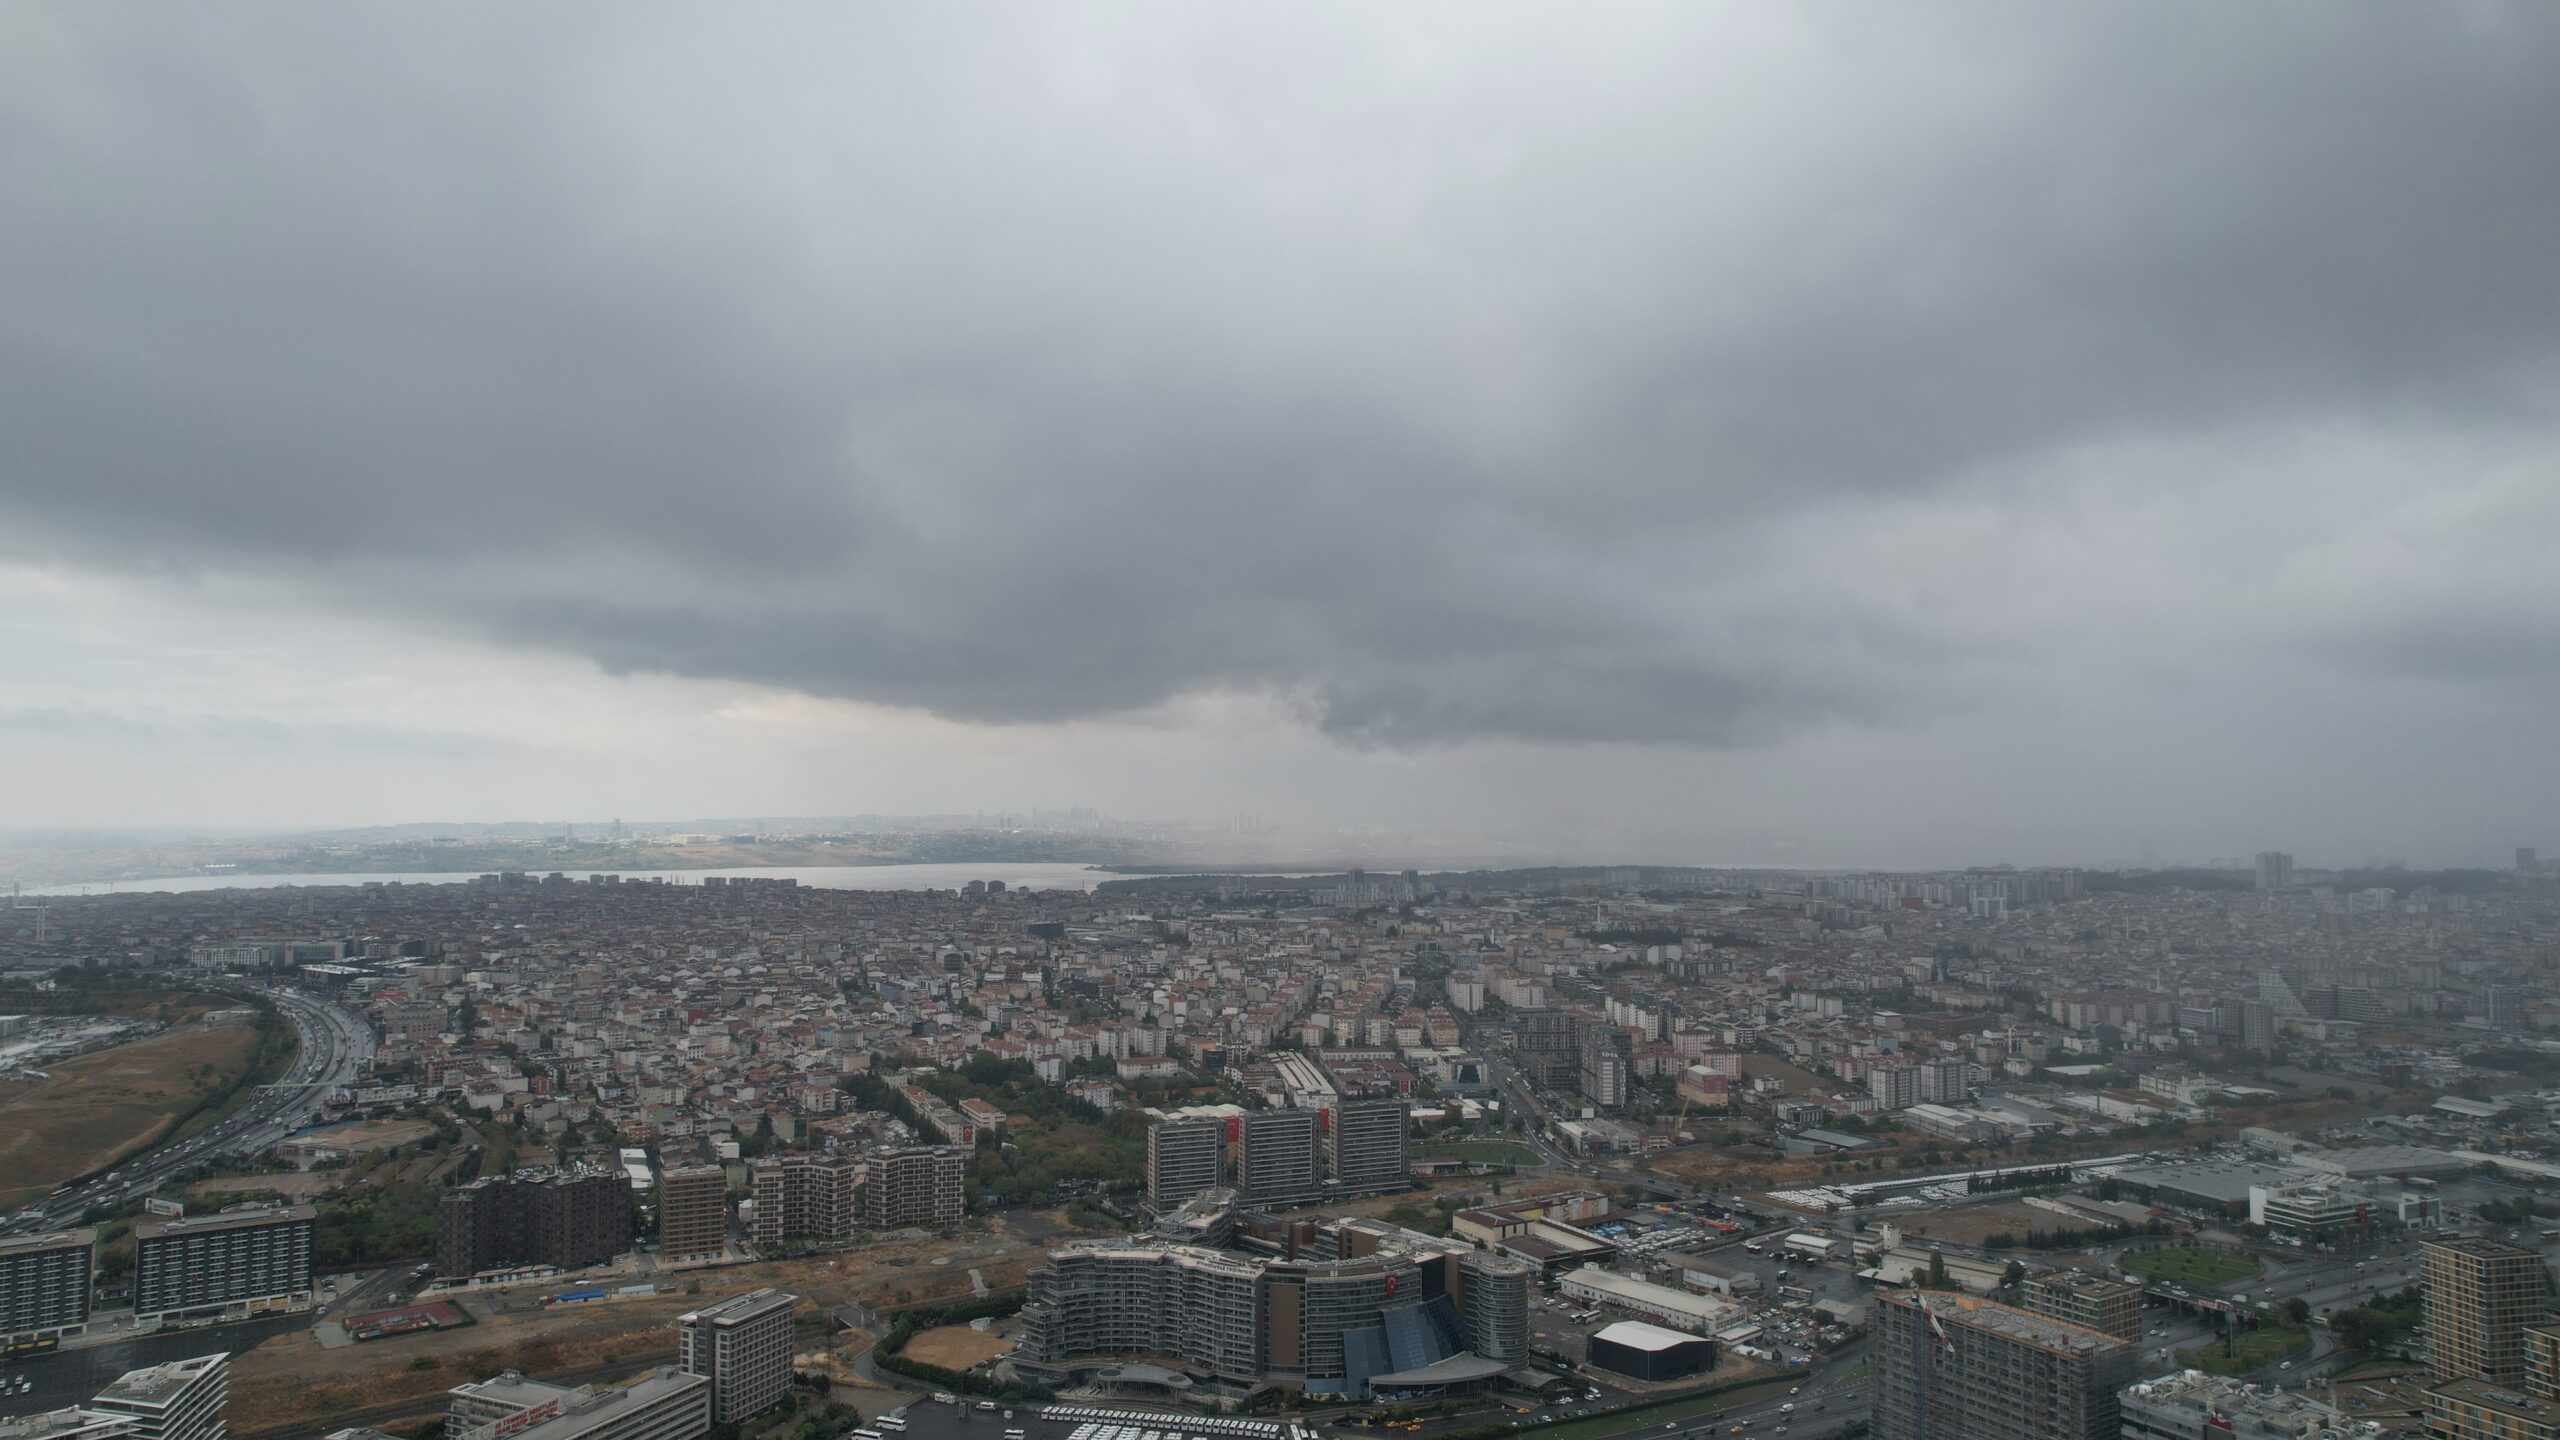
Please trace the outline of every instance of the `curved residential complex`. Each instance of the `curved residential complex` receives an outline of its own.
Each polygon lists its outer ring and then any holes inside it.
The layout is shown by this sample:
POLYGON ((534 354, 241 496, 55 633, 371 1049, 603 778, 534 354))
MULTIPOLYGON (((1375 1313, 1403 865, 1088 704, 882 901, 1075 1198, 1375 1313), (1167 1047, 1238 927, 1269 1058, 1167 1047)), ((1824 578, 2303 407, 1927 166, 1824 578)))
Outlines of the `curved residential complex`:
POLYGON ((1031 1275, 1016 1366, 1053 1380, 1134 1363, 1164 1367, 1170 1380, 1234 1390, 1272 1383, 1322 1396, 1423 1395, 1479 1386, 1526 1360, 1529 1290, 1535 1269, 1521 1260, 1369 1220, 1276 1220, 1235 1212, 1232 1191, 1205 1194, 1143 1239, 1069 1245, 1031 1275))

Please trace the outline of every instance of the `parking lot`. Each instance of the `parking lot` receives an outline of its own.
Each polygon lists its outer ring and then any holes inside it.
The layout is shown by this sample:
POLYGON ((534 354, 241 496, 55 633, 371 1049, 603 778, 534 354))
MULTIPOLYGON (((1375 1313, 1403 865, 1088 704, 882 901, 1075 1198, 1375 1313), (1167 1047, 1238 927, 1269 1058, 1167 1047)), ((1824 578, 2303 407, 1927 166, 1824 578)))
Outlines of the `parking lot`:
MULTIPOLYGON (((1022 1440, 1208 1440, 1314 1440, 1318 1437, 1398 1436, 1403 1432, 1337 1425, 1311 1417, 1214 1417, 1122 1401, 1074 1402, 980 1409, 982 1402, 963 1400, 956 1404, 925 1399, 904 1407, 905 1431, 888 1433, 884 1440, 1006 1440, 1010 1431, 1022 1430, 1022 1440)), ((1695 1410, 1644 1412, 1628 1416, 1623 1429, 1610 1432, 1613 1440, 1729 1440, 1735 1435, 1817 1440, 1868 1416, 1864 1384, 1843 1366, 1835 1373, 1808 1379, 1794 1387, 1755 1387, 1744 1395, 1703 1400, 1695 1410)), ((1578 1401, 1547 1413, 1558 1418, 1607 1407, 1578 1401)), ((1449 1423, 1479 1423, 1481 1417, 1449 1423)))
POLYGON ((1144 1440, 1150 1433, 1158 1440, 1304 1440, 1311 1430, 1302 1432, 1294 1420, 1243 1417, 1209 1417, 1193 1411, 1175 1411, 1125 1402, 1070 1402, 981 1409, 982 1402, 967 1399, 952 1404, 924 1398, 905 1406, 906 1430, 890 1440, 1003 1440, 1009 1430, 1023 1430, 1023 1440, 1105 1440, 1104 1431, 1112 1432, 1111 1440, 1120 1440, 1119 1431, 1131 1432, 1127 1440, 1144 1440))

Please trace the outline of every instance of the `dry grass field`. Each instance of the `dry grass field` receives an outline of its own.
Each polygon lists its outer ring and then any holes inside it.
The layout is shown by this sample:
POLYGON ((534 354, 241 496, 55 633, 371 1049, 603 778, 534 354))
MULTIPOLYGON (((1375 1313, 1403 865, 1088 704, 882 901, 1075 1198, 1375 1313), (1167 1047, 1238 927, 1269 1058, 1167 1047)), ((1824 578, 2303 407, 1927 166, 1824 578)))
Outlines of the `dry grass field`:
POLYGON ((912 1360, 956 1371, 964 1371, 987 1359, 1009 1353, 1015 1348, 1016 1342, 1010 1338, 959 1325, 939 1327, 913 1334, 901 1354, 912 1360))
POLYGON ((1757 1054, 1747 1054, 1741 1057, 1741 1067, 1745 1081, 1773 1077, 1780 1079, 1791 1096, 1815 1096, 1836 1093, 1841 1087, 1838 1082, 1818 1076, 1776 1056, 1757 1054))
POLYGON ((254 1055, 260 1035, 245 1024, 207 1029, 188 1025, 171 1032, 50 1066, 48 1081, 0 1081, 0 1208, 12 1207, 42 1195, 69 1178, 103 1167, 158 1140, 206 1093, 223 1087, 254 1055))

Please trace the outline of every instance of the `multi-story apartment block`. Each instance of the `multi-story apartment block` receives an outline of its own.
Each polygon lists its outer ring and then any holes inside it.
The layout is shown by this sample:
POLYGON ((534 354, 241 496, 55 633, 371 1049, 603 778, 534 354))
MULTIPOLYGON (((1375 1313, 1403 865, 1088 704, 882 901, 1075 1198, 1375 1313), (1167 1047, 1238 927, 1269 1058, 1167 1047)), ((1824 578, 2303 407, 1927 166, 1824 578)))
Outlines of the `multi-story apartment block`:
POLYGON ((2263 851, 2255 855, 2255 878, 2259 890, 2272 890, 2290 887, 2295 881, 2295 864, 2293 855, 2279 851, 2263 851))
POLYGON ((1960 1105, 1967 1103, 1971 1099, 1970 1064, 1960 1057, 1946 1057, 1926 1061, 1917 1066, 1918 1103, 1960 1105))
POLYGON ((869 1156, 862 1191, 864 1225, 875 1230, 914 1227, 945 1228, 958 1224, 964 1215, 968 1150, 955 1146, 921 1146, 878 1151, 869 1156))
POLYGON ((2560 1323, 2528 1324, 2520 1334, 2525 1370, 2524 1387, 2530 1393, 2542 1396, 2560 1396, 2560 1323))
POLYGON ((92 1407, 132 1418, 134 1440, 223 1440, 227 1432, 228 1352, 218 1352, 127 1372, 95 1397, 92 1407))
POLYGON ((574 1170, 526 1169, 504 1177, 484 1177, 447 1193, 438 1205, 435 1265, 440 1275, 459 1276, 502 1267, 541 1265, 569 1269, 600 1263, 629 1249, 634 1235, 631 1194, 626 1178, 613 1170, 583 1168, 574 1170))
POLYGON ((1915 1290, 1879 1297, 1874 1348, 1874 1433, 1885 1440, 2115 1440, 2119 1432, 2119 1392, 2134 1379, 2138 1361, 2135 1348, 2114 1336, 1982 1299, 1915 1290))
POLYGON ((2023 1285, 2027 1310, 2131 1342, 2140 1340, 2142 1287, 2139 1283, 2112 1281, 2075 1270, 2054 1270, 2031 1276, 2023 1285))
POLYGON ((2510 1388, 2522 1383, 2525 1373, 2524 1328, 2543 1319, 2549 1280, 2539 1252, 2479 1236, 2459 1236, 2428 1240, 2423 1247, 2426 1311, 2433 1373, 2440 1380, 2471 1378, 2510 1388))
POLYGON ((1486 987, 1480 976, 1461 972, 1453 972, 1446 981, 1445 992, 1451 1007, 1470 1014, 1483 1010, 1486 998, 1486 987))
POLYGON ((2335 988, 2338 1018, 2365 1024, 2378 1023, 2386 1017, 2387 1011, 2383 995, 2369 986, 2343 985, 2335 988))
MULTIPOLYGON (((1571 1013, 1534 1007, 1522 1001, 1505 997, 1505 1003, 1515 1006, 1511 1032, 1513 1057, 1526 1077, 1536 1084, 1557 1088, 1574 1082, 1578 1074, 1581 1047, 1578 1023, 1571 1013)), ((1542 995, 1535 1005, 1544 1006, 1542 995)))
POLYGON ((2504 1031, 2522 1028, 2525 1022, 2526 992, 2521 986, 2509 984, 2487 986, 2484 996, 2484 1018, 2491 1028, 2504 1031))
POLYGON ((84 1332, 90 1319, 95 1231, 85 1228, 51 1233, 0 1238, 0 1343, 13 1344, 84 1332))
POLYGON ((1334 1193, 1346 1195, 1401 1189, 1411 1183, 1409 1151, 1410 1103, 1397 1097, 1358 1097, 1338 1100, 1330 1115, 1326 1150, 1334 1193))
POLYGON ((393 1047, 414 1048, 433 1040, 444 1032, 449 1022, 447 1008, 439 1002, 411 1002, 388 1007, 382 1014, 385 1042, 393 1047))
POLYGON ((727 1238, 727 1175, 722 1166, 672 1166, 661 1176, 658 1212, 661 1259, 668 1261, 715 1258, 725 1253, 727 1238))
POLYGON ((1921 1103, 1920 1072, 1918 1067, 1910 1065, 1879 1065, 1869 1070, 1867 1076, 1871 1096, 1881 1110, 1900 1110, 1921 1103))
POLYGON ((1294 1108, 1250 1111, 1237 1118, 1234 1137, 1233 1186, 1246 1206, 1283 1209, 1312 1203, 1322 1194, 1318 1167, 1320 1114, 1316 1111, 1294 1108))
POLYGON ((2424 1391, 2427 1440, 2553 1440, 2560 1435, 2560 1401, 2550 1396, 2524 1393, 2480 1379, 2463 1377, 2435 1382, 2424 1391))
POLYGON ((978 1130, 977 1123, 970 1116, 919 1085, 902 1082, 896 1089, 914 1112, 919 1123, 944 1144, 964 1147, 975 1147, 978 1130))
POLYGON ((849 1240, 864 1224, 859 1199, 862 1164, 850 1155, 796 1152, 760 1158, 748 1165, 755 1203, 751 1234, 757 1246, 769 1249, 793 1240, 824 1244, 849 1240))
POLYGON ((1222 1187, 1228 1121, 1219 1115, 1166 1118, 1151 1125, 1148 1134, 1147 1176, 1148 1199, 1158 1207, 1171 1208, 1185 1205, 1202 1193, 1222 1187))
POLYGON ((1580 1036, 1577 1070, 1580 1094, 1594 1106, 1603 1109, 1618 1109, 1626 1104, 1632 1083, 1633 1066, 1627 1032, 1614 1026, 1584 1026, 1580 1036))
POLYGON ((136 1325, 151 1326, 170 1320, 215 1318, 228 1314, 307 1306, 313 1301, 313 1236, 316 1212, 307 1204, 283 1207, 249 1207, 203 1216, 143 1220, 134 1227, 134 1301, 136 1325))
POLYGON ((792 1319, 798 1296, 764 1287, 677 1317, 681 1369, 708 1378, 712 1385, 711 1418, 714 1425, 740 1421, 773 1407, 787 1395, 792 1377, 792 1319))
POLYGON ((1141 1354, 1171 1359, 1205 1378, 1249 1385, 1261 1379, 1263 1354, 1258 1267, 1248 1258, 1202 1247, 1157 1247, 1135 1245, 1080 1245, 1052 1254, 1047 1265, 1032 1273, 1024 1315, 1024 1354, 1035 1363, 1067 1370, 1077 1356, 1102 1353, 1141 1354))
POLYGON ((2263 1055, 2274 1050, 2278 1016, 2274 1007, 2262 1002, 2250 1001, 2239 1005, 2243 1049, 2263 1055))

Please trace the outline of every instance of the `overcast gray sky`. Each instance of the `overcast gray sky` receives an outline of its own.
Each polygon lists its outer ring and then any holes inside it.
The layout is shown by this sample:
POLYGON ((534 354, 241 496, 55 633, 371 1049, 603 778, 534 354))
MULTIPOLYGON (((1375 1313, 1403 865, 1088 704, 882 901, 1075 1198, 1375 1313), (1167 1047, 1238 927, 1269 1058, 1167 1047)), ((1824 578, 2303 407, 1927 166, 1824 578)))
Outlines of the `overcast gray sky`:
POLYGON ((2546 4, 1376 6, 151 6, 64 0, 0 10, 0 823, 283 823, 1098 805, 1121 813, 1491 828, 1601 857, 1885 863, 2190 858, 2284 845, 2312 859, 2478 861, 2560 839, 2560 13, 2546 4))

